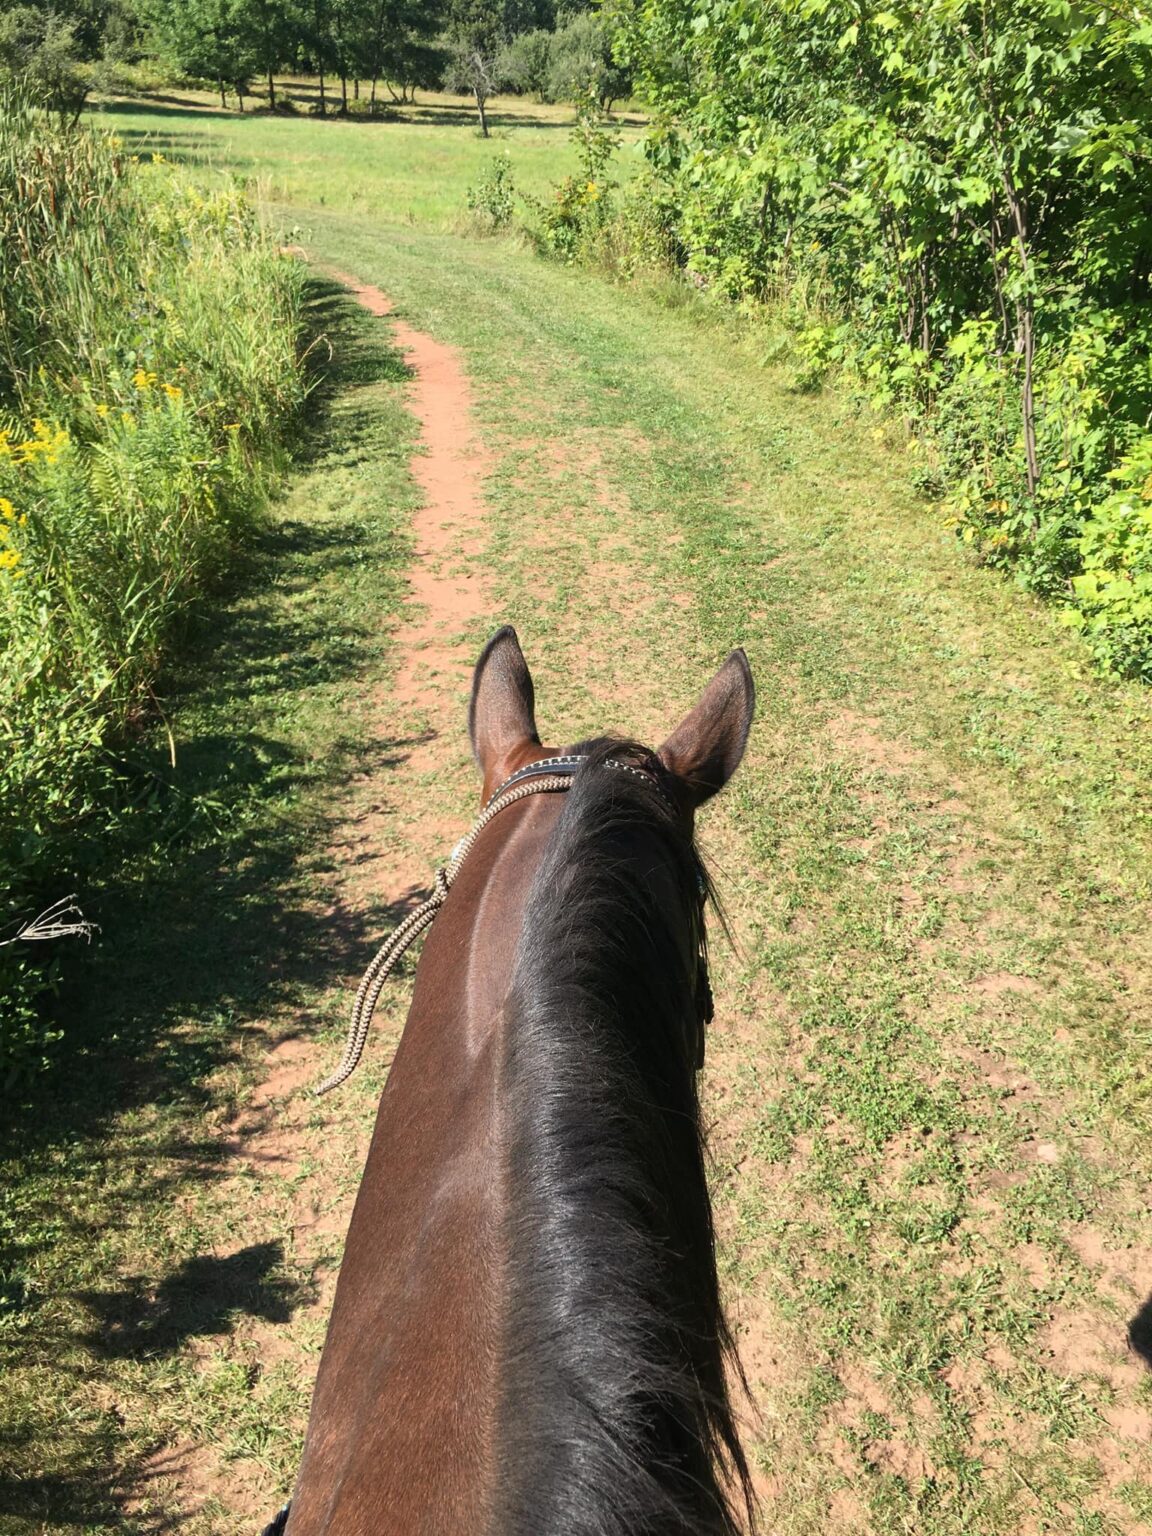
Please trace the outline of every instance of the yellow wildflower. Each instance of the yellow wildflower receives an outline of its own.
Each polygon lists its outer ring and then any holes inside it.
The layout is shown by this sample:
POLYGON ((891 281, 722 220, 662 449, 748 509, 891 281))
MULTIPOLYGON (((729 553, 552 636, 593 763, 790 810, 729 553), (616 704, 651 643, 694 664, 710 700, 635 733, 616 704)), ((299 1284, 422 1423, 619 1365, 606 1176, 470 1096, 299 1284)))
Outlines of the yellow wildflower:
POLYGON ((0 497, 0 516, 5 520, 10 522, 15 519, 15 512, 12 504, 10 500, 4 497, 0 497))
POLYGON ((133 384, 139 392, 146 392, 157 382, 157 374, 139 367, 133 375, 133 384))
POLYGON ((0 551, 0 569, 12 571, 20 564, 20 554, 14 549, 10 548, 0 551))
POLYGON ((159 152, 153 152, 152 157, 152 164, 165 164, 165 156, 159 152))
POLYGON ((231 431, 238 431, 240 427, 240 423, 236 422, 224 424, 224 430, 231 431))
POLYGON ((109 406, 105 403, 100 403, 95 406, 96 413, 102 417, 106 417, 109 413, 109 406))
POLYGON ((168 383, 164 383, 163 388, 169 399, 174 400, 179 399, 183 393, 182 387, 168 383))

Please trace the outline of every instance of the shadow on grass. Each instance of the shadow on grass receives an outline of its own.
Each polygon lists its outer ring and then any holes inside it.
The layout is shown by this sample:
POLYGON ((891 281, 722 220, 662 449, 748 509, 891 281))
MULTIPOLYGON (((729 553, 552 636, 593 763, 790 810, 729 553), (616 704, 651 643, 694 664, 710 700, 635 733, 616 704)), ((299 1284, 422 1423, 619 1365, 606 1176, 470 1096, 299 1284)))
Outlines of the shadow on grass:
MULTIPOLYGON (((474 105, 466 101, 458 105, 435 102, 379 103, 375 112, 354 109, 344 114, 328 99, 328 110, 323 116, 318 112, 319 92, 306 86, 293 87, 290 99, 301 104, 304 110, 269 110, 265 103, 244 113, 182 102, 179 97, 149 96, 137 99, 103 102, 91 109, 92 116, 131 117, 153 116, 162 121, 171 120, 242 123, 255 120, 375 126, 446 126, 479 129, 479 119, 474 105)), ((489 109, 487 115, 490 128, 501 132, 513 129, 570 133, 576 115, 561 117, 489 109)), ((116 127, 124 141, 135 138, 153 142, 157 136, 140 129, 116 127)), ((644 120, 624 114, 612 120, 624 125, 643 124, 644 120)))
POLYGON ((237 111, 189 104, 178 97, 151 95, 136 99, 99 102, 88 111, 94 117, 132 115, 152 115, 162 119, 167 118, 208 121, 214 120, 240 122, 252 117, 273 114, 257 113, 241 114, 237 111))
MULTIPOLYGON (((0 1139, 16 1219, 0 1255, 0 1324, 10 1321, 24 1364, 32 1352, 55 1372, 58 1423, 35 1392, 0 1413, 4 1465, 25 1468, 20 1487, 0 1481, 0 1510, 40 1521, 126 1527, 116 1501, 134 1454, 107 1415, 77 1416, 69 1382, 79 1347, 99 1358, 139 1360, 173 1353, 190 1337, 230 1332, 239 1313, 286 1321, 303 1290, 284 1276, 278 1243, 261 1244, 224 1258, 199 1254, 155 1275, 132 1274, 108 1287, 106 1261, 87 1260, 96 1238, 147 1213, 165 1217, 178 1190, 223 1176, 230 1149, 199 1112, 220 1102, 219 1073, 254 1039, 269 1039, 267 1020, 306 1019, 317 998, 361 972, 387 924, 422 899, 418 891, 386 912, 331 911, 317 860, 333 839, 344 785, 402 762, 419 738, 368 739, 354 718, 358 686, 384 645, 378 603, 399 595, 405 546, 364 513, 309 522, 306 506, 258 538, 229 594, 207 601, 171 650, 180 660, 162 681, 178 745, 173 766, 163 730, 137 743, 121 762, 122 803, 99 832, 60 848, 60 862, 101 931, 89 954, 61 952, 68 979, 54 1010, 64 1034, 52 1067, 5 1108, 0 1139), (61 1252, 97 1284, 60 1274, 61 1252)), ((340 469, 381 449, 380 420, 348 391, 408 376, 384 326, 362 314, 333 283, 315 281, 308 312, 315 342, 308 357, 314 381, 301 461, 340 469)))
POLYGON ((1152 1296, 1149 1297, 1130 1321, 1128 1328, 1128 1339, 1130 1347, 1146 1366, 1152 1369, 1152 1296))
POLYGON ((282 1244, 277 1241, 256 1244, 223 1258, 205 1254, 188 1259, 153 1288, 150 1278, 142 1275, 127 1277, 115 1291, 80 1293, 79 1297, 99 1324, 86 1341, 96 1354, 134 1360, 172 1354, 190 1338, 230 1332, 234 1315, 241 1312, 270 1322, 288 1322, 304 1286, 276 1272, 284 1259, 282 1244))

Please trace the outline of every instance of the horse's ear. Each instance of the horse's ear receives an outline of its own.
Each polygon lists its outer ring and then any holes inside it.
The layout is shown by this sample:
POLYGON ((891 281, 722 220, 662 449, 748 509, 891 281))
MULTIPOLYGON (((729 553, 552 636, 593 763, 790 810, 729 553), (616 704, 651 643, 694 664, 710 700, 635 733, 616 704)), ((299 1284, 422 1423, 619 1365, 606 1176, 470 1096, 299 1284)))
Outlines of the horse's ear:
POLYGON ((474 671, 469 717, 469 731, 475 756, 486 778, 519 747, 539 742, 534 716, 534 692, 533 683, 514 628, 505 625, 491 637, 480 656, 474 671))
POLYGON ((697 807, 725 786, 742 759, 754 713, 755 689, 751 671, 743 649, 734 650, 708 685, 697 704, 659 749, 658 757, 679 782, 692 806, 697 807))

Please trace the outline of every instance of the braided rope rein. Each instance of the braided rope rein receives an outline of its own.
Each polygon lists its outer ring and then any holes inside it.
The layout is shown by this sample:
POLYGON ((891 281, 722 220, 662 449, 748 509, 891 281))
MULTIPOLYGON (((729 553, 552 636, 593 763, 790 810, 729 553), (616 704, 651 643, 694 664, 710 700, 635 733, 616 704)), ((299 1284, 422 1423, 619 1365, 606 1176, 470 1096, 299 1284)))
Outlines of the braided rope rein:
POLYGON ((355 1070, 361 1059, 380 992, 399 960, 414 941, 432 922, 442 905, 467 856, 481 833, 500 811, 532 794, 569 789, 572 779, 569 773, 534 776, 496 793, 465 837, 456 845, 447 863, 436 872, 433 893, 408 915, 383 943, 366 970, 354 1000, 343 1056, 336 1070, 315 1087, 313 1092, 318 1098, 341 1085, 355 1070))

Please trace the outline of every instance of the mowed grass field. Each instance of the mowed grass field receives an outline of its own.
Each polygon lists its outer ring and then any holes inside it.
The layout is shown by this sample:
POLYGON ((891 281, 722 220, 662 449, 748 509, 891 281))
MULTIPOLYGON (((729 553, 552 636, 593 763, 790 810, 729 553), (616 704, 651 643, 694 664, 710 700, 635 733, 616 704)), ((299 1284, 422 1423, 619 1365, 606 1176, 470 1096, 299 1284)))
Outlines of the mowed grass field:
MULTIPOLYGON (((378 120, 272 116, 264 112, 221 112, 217 96, 177 91, 146 107, 130 100, 105 102, 94 115, 138 153, 161 153, 171 159, 251 177, 267 201, 371 215, 395 223, 424 228, 462 228, 467 222, 466 191, 483 177, 498 153, 512 157, 518 189, 542 197, 551 182, 576 171, 577 161, 569 140, 574 113, 568 105, 541 105, 516 97, 495 97, 489 105, 490 139, 482 139, 474 106, 468 99, 420 92, 417 103, 391 107, 391 115, 378 120)), ((626 111, 617 118, 619 134, 628 150, 638 143, 642 119, 626 111)), ((315 86, 293 87, 285 81, 280 89, 304 90, 303 101, 315 99, 315 86)), ((627 175, 639 157, 630 152, 622 156, 622 172, 627 175)))
MULTIPOLYGON (((1127 1336, 1150 1353, 1152 703, 1146 690, 1101 681, 1054 616, 971 563, 910 486, 907 444, 836 391, 799 395, 773 338, 669 287, 629 291, 536 258, 521 242, 470 236, 462 196, 494 150, 508 148, 518 183, 538 192, 573 164, 563 131, 525 117, 486 146, 469 119, 365 124, 238 117, 168 104, 114 109, 107 120, 131 144, 251 176, 309 256, 385 288, 409 323, 454 346, 470 376, 486 469, 487 531, 472 550, 496 593, 491 618, 462 627, 475 649, 498 622, 515 622, 534 666, 543 728, 573 739, 610 725, 654 740, 678 718, 731 644, 746 645, 759 683, 760 715, 740 779, 704 817, 703 833, 737 945, 715 944, 716 1017, 705 1080, 724 1280, 752 1391, 748 1428, 768 1531, 785 1536, 1148 1536, 1152 1529, 1152 1376, 1127 1336)), ((337 1101, 307 1099, 309 1075, 336 1052, 349 988, 390 916, 342 851, 369 817, 382 859, 424 858, 466 829, 473 808, 459 678, 459 740, 441 743, 443 765, 396 781, 428 723, 390 694, 413 492, 404 369, 384 322, 355 318, 320 286, 317 325, 333 344, 331 391, 291 494, 245 582, 208 619, 167 694, 181 768, 164 770, 165 742, 141 748, 157 787, 120 869, 91 883, 104 933, 91 970, 63 999, 73 1059, 28 1107, 7 1173, 18 1258, 6 1290, 7 1420, 0 1526, 6 1533, 167 1530, 219 1536, 256 1523, 290 1488, 347 1212, 408 981, 384 1000, 369 1063, 337 1101)))

